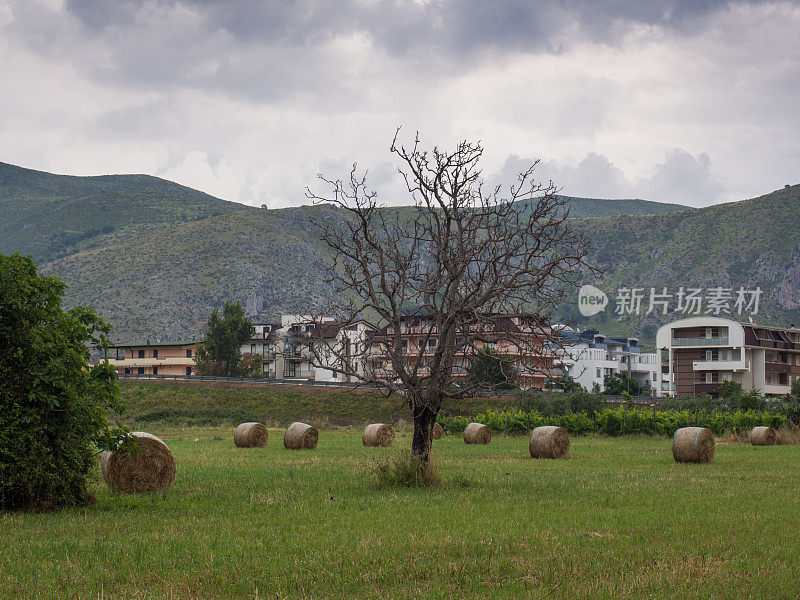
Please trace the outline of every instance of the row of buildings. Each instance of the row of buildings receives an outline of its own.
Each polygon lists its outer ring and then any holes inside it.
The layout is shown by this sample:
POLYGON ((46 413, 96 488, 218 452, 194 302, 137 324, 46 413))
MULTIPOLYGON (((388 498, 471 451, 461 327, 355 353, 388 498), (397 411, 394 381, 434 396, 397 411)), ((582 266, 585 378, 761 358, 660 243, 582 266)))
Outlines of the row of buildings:
MULTIPOLYGON (((555 325, 548 336, 537 337, 534 333, 536 327, 519 315, 510 315, 498 320, 495 333, 480 343, 511 357, 519 367, 521 388, 543 389, 548 379, 567 375, 589 390, 597 386, 602 390, 607 377, 619 373, 627 374, 653 395, 689 397, 705 393, 717 396, 724 380, 735 380, 746 390, 756 389, 767 395, 782 395, 790 392, 792 383, 800 377, 800 329, 763 326, 715 317, 697 317, 679 320, 662 326, 656 334, 656 352, 643 352, 637 339, 605 336, 595 330, 581 330, 555 325), (528 340, 523 351, 519 339, 528 340), (555 344, 544 339, 558 339, 555 344)), ((398 333, 386 327, 377 331, 363 322, 341 324, 329 318, 314 322, 295 315, 283 315, 279 323, 256 323, 254 337, 241 347, 243 353, 262 357, 264 378, 288 381, 349 382, 368 372, 389 378, 393 377, 388 347, 399 339, 403 355, 421 362, 419 374, 424 376, 438 344, 438 333, 425 317, 410 316, 402 322, 398 333), (348 375, 334 369, 343 360, 349 360, 348 375), (345 352, 325 352, 335 346, 345 352)), ((185 343, 120 345, 112 348, 109 360, 121 374, 156 375, 195 375, 195 342, 185 343)), ((453 378, 465 377, 473 352, 457 352, 453 378)))

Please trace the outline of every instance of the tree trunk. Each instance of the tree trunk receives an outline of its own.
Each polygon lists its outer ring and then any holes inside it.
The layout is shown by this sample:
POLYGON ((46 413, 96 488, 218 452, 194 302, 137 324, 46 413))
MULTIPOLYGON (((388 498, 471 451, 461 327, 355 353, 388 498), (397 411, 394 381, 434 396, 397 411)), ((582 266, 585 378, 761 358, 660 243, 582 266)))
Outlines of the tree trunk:
POLYGON ((412 455, 419 460, 425 472, 428 472, 430 465, 430 458, 433 435, 433 427, 436 420, 437 412, 431 410, 427 403, 421 406, 415 402, 412 405, 414 429, 412 444, 412 455))

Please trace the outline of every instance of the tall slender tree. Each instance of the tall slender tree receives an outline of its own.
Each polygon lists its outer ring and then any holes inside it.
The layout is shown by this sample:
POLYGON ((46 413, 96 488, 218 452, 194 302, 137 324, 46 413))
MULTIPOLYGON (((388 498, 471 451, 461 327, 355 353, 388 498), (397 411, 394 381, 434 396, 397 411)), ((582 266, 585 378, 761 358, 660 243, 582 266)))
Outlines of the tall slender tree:
POLYGON ((240 302, 226 302, 221 313, 217 308, 213 309, 207 324, 205 338, 198 346, 196 354, 196 361, 199 374, 233 377, 242 377, 251 376, 261 368, 261 361, 244 361, 241 351, 241 346, 254 336, 255 329, 253 323, 245 314, 244 309, 240 302))

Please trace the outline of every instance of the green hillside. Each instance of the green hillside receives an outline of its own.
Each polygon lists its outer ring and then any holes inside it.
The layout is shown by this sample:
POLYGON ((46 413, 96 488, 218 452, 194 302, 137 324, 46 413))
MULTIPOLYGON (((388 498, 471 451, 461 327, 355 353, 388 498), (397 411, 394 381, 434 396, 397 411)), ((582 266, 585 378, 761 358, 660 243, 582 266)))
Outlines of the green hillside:
MULTIPOLYGON (((668 293, 675 293, 680 286, 707 289, 713 287, 763 289, 756 322, 783 325, 800 322, 800 185, 794 185, 754 199, 712 206, 687 213, 675 213, 657 216, 628 216, 623 220, 616 218, 593 219, 580 221, 582 229, 593 242, 592 261, 606 272, 597 285, 611 296, 621 287, 644 287, 649 297, 649 288, 668 288, 668 293)), ((574 319, 614 332, 630 332, 651 340, 658 325, 682 315, 671 314, 666 319, 654 313, 623 318, 607 313, 614 310, 612 305, 601 318, 583 319, 573 313, 574 319)))
POLYGON ((656 202, 637 199, 601 199, 572 197, 562 196, 567 202, 570 218, 587 218, 632 215, 653 215, 696 210, 690 207, 678 204, 656 202))
POLYGON ((0 163, 0 253, 18 252, 32 255, 36 261, 42 263, 87 248, 114 242, 126 237, 248 208, 239 204, 223 201, 201 192, 155 177, 144 175, 115 175, 91 177, 77 177, 52 174, 0 163))
POLYGON ((327 297, 328 291, 321 280, 330 261, 326 259, 311 225, 311 214, 336 213, 325 207, 302 207, 289 210, 243 210, 180 225, 79 252, 44 265, 43 269, 62 278, 69 287, 66 300, 70 304, 84 303, 94 307, 116 327, 115 339, 119 342, 149 338, 155 342, 196 338, 212 309, 231 299, 241 300, 251 315, 264 319, 327 297))
MULTIPOLYGON (((273 210, 256 209, 224 201, 158 178, 143 176, 62 177, 0 164, 0 252, 33 253, 45 271, 59 276, 68 284, 67 304, 90 304, 114 325, 117 342, 181 340, 198 336, 212 308, 232 299, 242 301, 249 315, 263 321, 319 303, 332 292, 322 282, 332 262, 313 222, 341 220, 343 212, 326 205, 273 210), (57 244, 73 233, 82 237, 73 243, 57 244)), ((758 320, 776 324, 800 323, 800 186, 792 186, 755 199, 698 209, 633 200, 569 199, 575 225, 592 240, 591 260, 605 272, 598 281, 586 278, 609 294, 613 304, 597 317, 586 319, 577 314, 577 302, 563 306, 565 320, 588 326, 596 326, 611 334, 634 335, 652 341, 657 326, 680 315, 639 314, 621 318, 613 314, 615 291, 622 287, 665 288, 674 293, 679 286, 763 289, 758 320)), ((412 215, 409 207, 386 209, 412 215)))

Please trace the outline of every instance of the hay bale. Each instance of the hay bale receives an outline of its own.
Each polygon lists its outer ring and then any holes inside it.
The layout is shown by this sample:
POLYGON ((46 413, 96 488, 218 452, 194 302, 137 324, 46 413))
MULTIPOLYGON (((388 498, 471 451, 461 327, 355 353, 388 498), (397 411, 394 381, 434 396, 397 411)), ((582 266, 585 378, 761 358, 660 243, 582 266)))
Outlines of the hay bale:
POLYGON ((109 487, 116 491, 126 493, 151 493, 168 489, 174 481, 176 474, 176 464, 172 453, 163 441, 156 436, 143 432, 134 432, 130 434, 136 437, 137 447, 132 453, 121 449, 103 452, 100 460, 102 476, 109 487))
POLYGON ((548 458, 553 459, 564 458, 568 458, 570 445, 569 434, 563 427, 553 426, 542 426, 534 429, 531 434, 529 444, 529 450, 532 458, 548 458))
POLYGON ((317 429, 310 425, 300 422, 293 422, 286 431, 284 437, 284 446, 288 449, 314 449, 317 445, 319 433, 317 429))
POLYGON ((432 430, 432 439, 437 440, 443 437, 444 433, 443 429, 439 423, 434 423, 432 430))
POLYGON ((265 447, 268 441, 268 431, 265 425, 255 422, 247 422, 239 425, 236 429, 234 435, 234 442, 237 447, 251 448, 254 447, 265 447))
POLYGON ((486 425, 477 422, 473 422, 468 424, 464 431, 464 442, 467 444, 489 444, 491 440, 491 429, 486 425))
POLYGON ((714 456, 715 444, 713 434, 709 429, 700 427, 685 427, 677 430, 674 435, 673 440, 673 456, 675 461, 682 462, 708 463, 712 461, 714 456))
POLYGON ((750 441, 752 445, 763 446, 775 445, 777 441, 776 431, 772 427, 766 426, 758 426, 753 428, 750 434, 750 441))
POLYGON ((395 434, 391 425, 380 423, 375 423, 367 426, 363 432, 362 441, 365 446, 374 447, 389 447, 393 445, 395 434))

